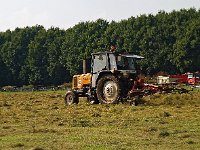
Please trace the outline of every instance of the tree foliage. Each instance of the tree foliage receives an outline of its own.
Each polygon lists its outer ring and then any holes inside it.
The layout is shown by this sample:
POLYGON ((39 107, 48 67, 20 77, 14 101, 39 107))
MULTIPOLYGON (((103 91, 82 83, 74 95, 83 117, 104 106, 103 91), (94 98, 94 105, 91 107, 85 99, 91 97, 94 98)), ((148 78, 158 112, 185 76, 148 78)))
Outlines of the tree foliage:
POLYGON ((90 53, 109 50, 111 45, 115 45, 118 51, 132 52, 136 54, 144 56, 145 58, 140 64, 144 71, 144 73, 152 75, 162 71, 169 73, 169 74, 182 73, 190 71, 200 71, 200 11, 192 8, 187 10, 183 9, 179 11, 173 11, 169 13, 162 11, 155 15, 141 15, 137 17, 131 17, 125 20, 118 22, 113 21, 109 23, 106 20, 100 19, 90 22, 81 22, 71 28, 64 30, 52 27, 47 30, 42 26, 38 25, 31 27, 17 28, 13 31, 8 30, 4 32, 0 32, 0 86, 7 85, 24 85, 28 84, 39 85, 56 85, 70 81, 73 75, 82 72, 82 60, 90 57, 90 53))

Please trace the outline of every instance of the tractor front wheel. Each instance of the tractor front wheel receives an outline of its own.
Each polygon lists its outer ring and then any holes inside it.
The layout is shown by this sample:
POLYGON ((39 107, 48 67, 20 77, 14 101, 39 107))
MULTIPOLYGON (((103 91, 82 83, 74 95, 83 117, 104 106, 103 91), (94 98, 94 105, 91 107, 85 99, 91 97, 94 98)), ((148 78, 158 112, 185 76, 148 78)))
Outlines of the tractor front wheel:
POLYGON ((64 97, 65 103, 66 105, 77 104, 78 104, 79 101, 78 96, 78 95, 71 91, 67 91, 69 92, 66 92, 65 99, 64 97))

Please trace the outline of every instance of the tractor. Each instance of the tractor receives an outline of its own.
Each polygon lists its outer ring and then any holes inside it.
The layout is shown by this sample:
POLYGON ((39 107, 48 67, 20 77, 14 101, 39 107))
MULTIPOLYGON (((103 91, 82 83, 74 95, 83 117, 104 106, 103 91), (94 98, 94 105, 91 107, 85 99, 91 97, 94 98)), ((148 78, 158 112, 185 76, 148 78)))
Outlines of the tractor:
MULTIPOLYGON (((87 97, 87 100, 91 103, 112 104, 116 104, 120 102, 123 102, 132 96, 138 96, 141 92, 134 94, 129 92, 134 88, 134 83, 138 78, 138 74, 139 70, 136 64, 137 61, 143 59, 144 57, 136 55, 124 53, 120 53, 109 51, 104 52, 91 53, 90 68, 90 73, 85 72, 79 75, 74 75, 72 81, 72 90, 66 92, 64 100, 67 105, 75 104, 79 104, 79 97, 87 97)), ((83 63, 83 68, 86 68, 86 63, 83 63)))

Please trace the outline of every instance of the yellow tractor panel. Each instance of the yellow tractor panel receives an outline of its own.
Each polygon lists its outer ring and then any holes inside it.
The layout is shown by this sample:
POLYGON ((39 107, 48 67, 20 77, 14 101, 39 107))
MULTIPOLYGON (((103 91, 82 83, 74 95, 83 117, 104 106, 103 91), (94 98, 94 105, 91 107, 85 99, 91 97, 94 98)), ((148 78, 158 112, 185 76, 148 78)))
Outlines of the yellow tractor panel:
POLYGON ((72 84, 72 88, 73 90, 76 89, 83 89, 85 86, 90 85, 91 81, 91 74, 89 73, 86 74, 76 75, 73 76, 72 84))

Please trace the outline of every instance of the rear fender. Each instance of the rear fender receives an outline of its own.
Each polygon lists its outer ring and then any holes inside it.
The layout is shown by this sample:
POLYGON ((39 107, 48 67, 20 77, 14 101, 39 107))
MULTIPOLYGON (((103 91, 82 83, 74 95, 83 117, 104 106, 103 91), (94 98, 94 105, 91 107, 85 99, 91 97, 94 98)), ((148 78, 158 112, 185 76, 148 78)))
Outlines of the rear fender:
POLYGON ((106 75, 114 75, 115 77, 115 74, 110 71, 101 71, 101 73, 100 71, 98 75, 97 73, 97 78, 95 82, 95 89, 96 87, 98 82, 100 78, 101 78, 106 75))

